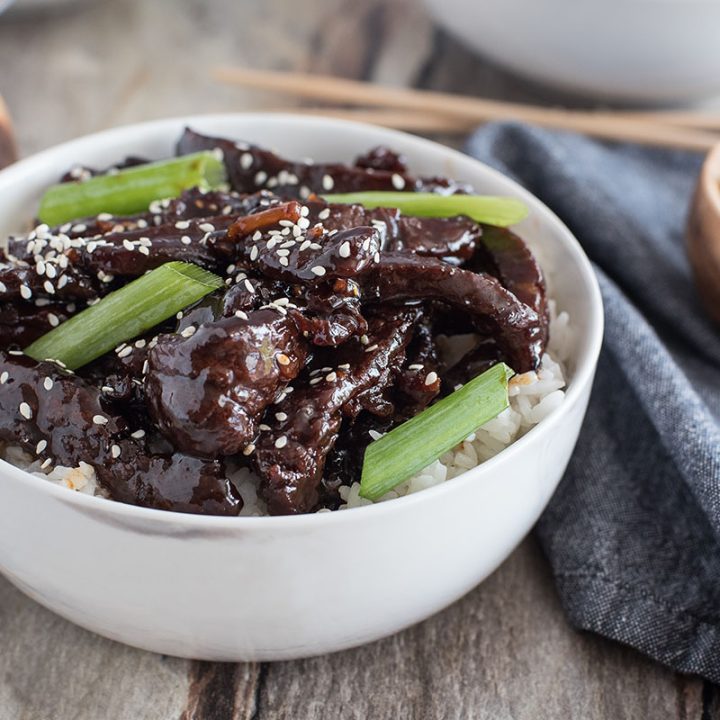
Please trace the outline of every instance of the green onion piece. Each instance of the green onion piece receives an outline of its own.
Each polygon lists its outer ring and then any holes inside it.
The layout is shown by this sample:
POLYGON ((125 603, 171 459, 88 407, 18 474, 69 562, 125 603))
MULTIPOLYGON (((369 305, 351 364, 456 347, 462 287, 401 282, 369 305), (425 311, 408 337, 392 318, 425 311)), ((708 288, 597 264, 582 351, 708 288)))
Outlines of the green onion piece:
POLYGON ((142 334, 213 291, 225 286, 221 278, 191 263, 169 262, 112 293, 47 333, 25 349, 25 354, 37 360, 59 360, 70 369, 74 370, 101 356, 118 345, 142 334))
POLYGON ((128 168, 113 174, 100 175, 84 181, 61 183, 50 187, 42 197, 38 214, 39 220, 50 225, 57 225, 73 220, 97 215, 102 212, 124 215, 146 211, 151 201, 179 196, 184 189, 197 186, 206 190, 216 188, 227 181, 223 162, 211 150, 171 159, 128 168))
POLYGON ((448 396, 439 401, 369 445, 365 453, 361 479, 360 495, 367 499, 376 500, 454 447, 474 431, 508 407, 508 380, 514 373, 506 364, 499 363, 475 378, 448 396))
POLYGON ((528 210, 523 202, 515 198, 474 195, 453 195, 445 196, 432 193, 390 192, 379 191, 322 195, 328 203, 359 204, 369 209, 380 207, 397 208, 407 215, 442 218, 464 215, 477 222, 504 227, 520 222, 527 216, 528 210))

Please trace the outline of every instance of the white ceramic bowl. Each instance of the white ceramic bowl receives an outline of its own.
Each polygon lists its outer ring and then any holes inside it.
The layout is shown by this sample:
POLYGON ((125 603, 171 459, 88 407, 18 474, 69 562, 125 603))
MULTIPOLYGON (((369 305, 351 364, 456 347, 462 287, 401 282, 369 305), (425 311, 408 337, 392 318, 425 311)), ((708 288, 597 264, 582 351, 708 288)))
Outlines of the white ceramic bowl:
POLYGON ((716 0, 424 0, 435 19, 475 50, 518 73, 574 92, 634 102, 644 101, 653 103, 695 100, 720 94, 720 2, 716 0))
POLYGON ((208 133, 251 140, 293 156, 346 160, 382 142, 406 154, 415 173, 448 175, 472 183, 478 191, 521 197, 532 210, 520 231, 551 265, 562 268, 555 281, 559 306, 569 309, 578 332, 577 354, 567 397, 561 408, 500 455, 463 476, 426 491, 386 503, 339 512, 292 517, 228 518, 191 516, 138 508, 67 491, 0 461, 0 570, 29 596, 68 619, 107 637, 165 654, 213 660, 268 660, 294 658, 338 650, 386 636, 425 618, 459 598, 492 572, 530 530, 554 491, 572 451, 584 415, 601 342, 602 310, 597 284, 588 261, 570 232, 548 209, 513 182, 475 160, 434 143, 405 134, 354 123, 310 117, 247 114, 176 119, 119 128, 67 143, 22 161, 0 173, 0 231, 3 236, 23 225, 33 212, 40 192, 76 161, 100 167, 130 154, 159 158, 169 155, 185 124, 208 133))

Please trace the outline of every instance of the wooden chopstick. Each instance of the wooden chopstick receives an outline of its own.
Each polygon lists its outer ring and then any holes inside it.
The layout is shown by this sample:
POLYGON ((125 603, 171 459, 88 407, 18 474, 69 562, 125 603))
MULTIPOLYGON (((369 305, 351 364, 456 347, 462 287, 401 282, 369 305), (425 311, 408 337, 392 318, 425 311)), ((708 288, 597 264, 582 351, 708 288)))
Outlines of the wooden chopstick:
POLYGON ((360 105, 434 114, 443 117, 461 118, 474 123, 510 119, 531 123, 545 127, 575 131, 605 139, 635 142, 643 144, 704 151, 720 141, 720 134, 623 115, 604 112, 592 112, 540 107, 429 91, 390 87, 328 76, 253 70, 242 68, 221 67, 212 72, 215 79, 221 82, 294 95, 300 97, 338 104, 360 105))

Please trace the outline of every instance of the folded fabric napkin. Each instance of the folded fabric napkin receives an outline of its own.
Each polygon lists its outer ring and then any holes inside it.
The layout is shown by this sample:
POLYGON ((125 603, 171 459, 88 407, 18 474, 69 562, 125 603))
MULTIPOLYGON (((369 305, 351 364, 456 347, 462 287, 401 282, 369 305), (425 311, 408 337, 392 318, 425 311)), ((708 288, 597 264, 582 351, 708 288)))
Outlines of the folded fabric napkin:
POLYGON ((593 392, 578 444, 566 474, 538 526, 539 538, 550 562, 564 607, 573 625, 627 644, 679 671, 697 674, 720 683, 720 329, 711 323, 700 306, 684 249, 684 228, 690 200, 703 157, 697 154, 620 145, 608 146, 575 135, 549 132, 514 124, 496 124, 477 131, 468 141, 468 152, 519 181, 555 211, 577 237, 595 266, 605 306, 606 333, 593 392))

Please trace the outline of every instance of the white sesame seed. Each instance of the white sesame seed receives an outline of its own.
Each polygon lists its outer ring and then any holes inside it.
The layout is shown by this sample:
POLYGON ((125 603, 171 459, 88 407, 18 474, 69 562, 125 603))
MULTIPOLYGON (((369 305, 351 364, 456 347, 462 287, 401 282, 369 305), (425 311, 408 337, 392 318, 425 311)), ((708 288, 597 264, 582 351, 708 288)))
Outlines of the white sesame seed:
POLYGON ((280 449, 286 446, 288 441, 286 436, 280 436, 274 443, 276 448, 280 449))
POLYGON ((187 245, 188 245, 192 244, 192 240, 189 236, 185 235, 183 235, 180 240, 182 244, 187 245))
POLYGON ((3 371, 0 375, 0 384, 5 384, 7 381, 9 377, 9 373, 7 371, 3 371))
POLYGON ((280 257, 279 260, 280 265, 284 266, 285 267, 289 266, 289 262, 287 257, 280 257))
POLYGON ((310 248, 316 250, 321 250, 322 248, 322 246, 320 244, 312 242, 310 245, 310 248))
POLYGON ((260 230, 257 230, 253 235, 252 237, 253 241, 257 242, 258 241, 262 238, 262 234, 260 230))
POLYGON ((413 371, 418 370, 422 370, 424 366, 421 364, 412 364, 408 366, 408 370, 412 370, 413 371))
POLYGON ((18 350, 12 350, 8 351, 10 355, 16 356, 20 356, 24 354, 22 351, 18 350))
POLYGON ((46 449, 47 445, 47 442, 44 438, 37 443, 35 451, 37 455, 39 455, 46 449))
POLYGON ((45 268, 45 273, 48 278, 53 279, 57 276, 57 272, 55 268, 52 264, 47 264, 45 268))
POLYGON ((295 225, 294 224, 291 220, 281 219, 278 224, 282 227, 285 228, 291 228, 295 225))
POLYGON ((196 328, 194 325, 190 325, 184 329, 181 333, 182 337, 188 338, 195 334, 196 330, 196 328))
POLYGON ((329 175, 327 174, 322 177, 322 186, 325 191, 331 191, 334 186, 334 179, 329 175))
POLYGON ((330 208, 326 208, 324 209, 318 213, 318 219, 323 220, 325 220, 329 218, 331 213, 330 208))
POLYGON ((110 393, 114 392, 114 388, 110 386, 104 385, 105 386, 101 386, 101 391, 104 393, 110 393))
POLYGON ((183 230, 184 229, 186 229, 190 227, 190 225, 189 221, 182 220, 175 223, 175 228, 183 230))
POLYGON ((33 417, 32 410, 27 402, 22 402, 19 406, 19 412, 25 419, 29 420, 33 417))
POLYGON ((148 247, 144 246, 140 246, 139 248, 138 246, 138 251, 142 254, 148 256, 150 255, 150 251, 148 247))
POLYGON ((310 226, 310 222, 307 217, 300 217, 295 225, 299 228, 303 230, 308 229, 310 226))
POLYGON ((377 343, 372 345, 368 346, 365 350, 366 353, 375 351, 378 347, 377 343))
POLYGON ((360 341, 363 345, 367 345, 369 342, 369 337, 365 334, 364 334, 360 337, 360 341))
POLYGON ((257 428, 261 431, 267 431, 271 430, 270 426, 269 426, 266 424, 260 424, 257 428))
POLYGON ((146 340, 145 339, 141 339, 135 342, 135 347, 139 349, 143 348, 146 344, 146 340))
MULTIPOLYGON (((299 224, 298 225, 294 225, 292 228, 292 234, 294 238, 298 238, 302 237, 303 233, 303 229, 301 228, 299 224)), ((303 221, 303 218, 299 219, 303 221)))
POLYGON ((0 293, 5 293, 7 292, 7 288, 5 284, 4 283, 0 281, 0 293))
POLYGON ((241 310, 237 310, 234 314, 236 318, 237 317, 244 320, 248 320, 248 316, 245 312, 241 310))
POLYGON ((202 223, 198 226, 201 231, 208 233, 211 233, 215 231, 215 229, 216 229, 214 225, 210 223, 202 223))
POLYGON ((46 377, 43 382, 43 387, 48 391, 52 390, 54 384, 53 380, 49 377, 46 377))
POLYGON ((394 173, 391 178, 392 185, 396 190, 400 190, 404 189, 406 183, 404 179, 400 174, 394 173))
POLYGON ((320 277, 324 276, 326 273, 326 269, 321 266, 315 266, 311 268, 311 272, 317 276, 320 277))
POLYGON ((46 267, 44 262, 41 260, 39 260, 36 265, 36 266, 35 270, 37 274, 41 276, 45 274, 46 267))
POLYGON ((92 254, 92 252, 96 249, 97 245, 97 243, 93 241, 90 241, 86 246, 86 250, 88 254, 92 254))
POLYGON ((307 249, 312 243, 311 241, 306 239, 307 240, 303 241, 299 248, 299 251, 303 251, 307 249))
POLYGON ((251 455, 254 451, 255 450, 255 446, 253 443, 249 443, 243 450, 243 455, 247 456, 251 455))
POLYGON ((101 213, 97 215, 97 220, 102 221, 108 221, 112 220, 113 216, 112 214, 108 213, 101 213))
POLYGON ((57 327, 58 326, 60 322, 58 316, 53 313, 48 313, 48 320, 49 324, 53 327, 57 327))
POLYGON ((317 384, 322 381, 322 378, 321 377, 317 377, 312 379, 311 379, 309 383, 310 385, 314 385, 317 384))
POLYGON ((265 183, 268 177, 266 172, 261 170, 261 171, 257 172, 254 178, 254 183, 257 185, 261 185, 265 183))
POLYGON ((380 254, 381 253, 377 252, 374 254, 374 258, 373 258, 375 263, 379 263, 380 261, 380 254))
POLYGON ((41 469, 46 469, 51 465, 52 461, 52 459, 51 458, 47 458, 41 465, 41 469))
POLYGON ((373 429, 369 429, 368 433, 372 439, 373 440, 379 440, 382 436, 383 438, 383 433, 381 433, 373 429))
POLYGON ((49 294, 55 294, 55 289, 51 282, 47 280, 43 283, 43 287, 45 291, 49 294))
POLYGON ((98 414, 93 416, 92 420, 94 424, 100 425, 104 425, 108 424, 109 420, 104 416, 98 414))
POLYGON ((22 298, 27 300, 31 298, 32 296, 32 292, 30 288, 28 286, 24 285, 20 285, 20 294, 22 298))
POLYGON ((279 421, 282 422, 286 420, 287 420, 288 416, 285 412, 279 412, 275 414, 275 418, 279 421))
POLYGON ((435 383, 438 379, 438 376, 436 372, 432 371, 427 374, 427 375, 424 382, 425 385, 431 385, 435 383))
POLYGON ((133 348, 131 346, 127 346, 118 351, 117 354, 119 358, 123 358, 128 356, 133 352, 133 348))
POLYGON ((325 376, 325 380, 328 382, 333 382, 337 379, 337 375, 334 371, 329 373, 325 376))
POLYGON ((116 459, 120 457, 121 453, 121 448, 117 444, 113 444, 111 447, 111 456, 116 459))
POLYGON ((251 250, 250 255, 250 259, 251 261, 255 261, 258 257, 259 251, 256 245, 254 245, 251 250))
POLYGON ((349 242, 345 240, 341 245, 339 249, 339 255, 343 258, 349 258, 351 254, 351 247, 349 242))
POLYGON ((244 285, 248 292, 253 293, 255 292, 255 289, 250 281, 251 280, 245 279, 244 281, 244 285))
POLYGON ((67 284, 68 280, 68 276, 64 275, 61 275, 57 282, 57 287, 58 289, 62 289, 67 284))
POLYGON ((133 251, 135 248, 134 244, 129 240, 126 238, 125 240, 124 238, 122 243, 125 249, 130 250, 128 251, 133 251))
POLYGON ((84 224, 80 223, 75 225, 71 228, 71 231, 75 233, 81 233, 87 230, 87 226, 84 224))
POLYGON ((239 160, 240 167, 244 170, 248 170, 252 166, 253 162, 253 158, 252 154, 248 153, 243 153, 240 157, 240 162, 239 160))
POLYGON ((140 429, 136 431, 132 433, 131 432, 131 437, 135 439, 142 439, 145 435, 145 431, 141 429, 140 429))
POLYGON ((347 370, 351 369, 350 368, 350 364, 349 363, 346 363, 338 365, 338 369, 347 370))
POLYGON ((276 252, 277 256, 281 257, 285 257, 289 256, 291 250, 287 249, 278 249, 276 252))

